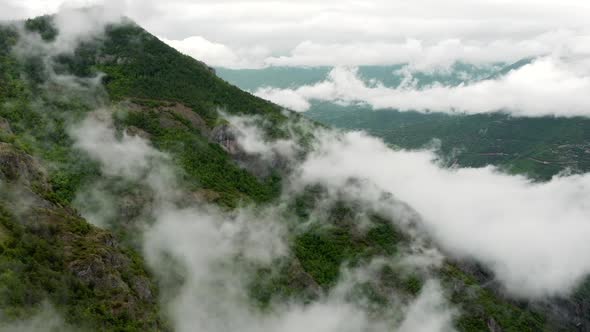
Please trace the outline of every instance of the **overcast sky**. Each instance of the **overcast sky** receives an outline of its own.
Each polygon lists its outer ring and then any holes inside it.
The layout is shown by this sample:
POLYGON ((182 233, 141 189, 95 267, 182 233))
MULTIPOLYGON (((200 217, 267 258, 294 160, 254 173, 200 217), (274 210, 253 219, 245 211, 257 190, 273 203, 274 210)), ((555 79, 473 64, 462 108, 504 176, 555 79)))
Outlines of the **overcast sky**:
MULTIPOLYGON (((239 67, 258 67, 268 65, 350 65, 399 63, 420 55, 421 61, 431 64, 446 63, 455 60, 464 60, 472 62, 509 61, 526 56, 544 55, 555 52, 578 53, 584 48, 588 51, 590 28, 590 1, 582 0, 393 0, 300 0, 296 1, 282 0, 194 0, 143 1, 137 0, 108 1, 107 5, 115 6, 153 33, 182 51, 216 66, 239 67)), ((42 0, 1 0, 0 5, 0 19, 14 19, 55 12, 64 4, 87 5, 105 2, 100 0, 84 1, 42 0)))

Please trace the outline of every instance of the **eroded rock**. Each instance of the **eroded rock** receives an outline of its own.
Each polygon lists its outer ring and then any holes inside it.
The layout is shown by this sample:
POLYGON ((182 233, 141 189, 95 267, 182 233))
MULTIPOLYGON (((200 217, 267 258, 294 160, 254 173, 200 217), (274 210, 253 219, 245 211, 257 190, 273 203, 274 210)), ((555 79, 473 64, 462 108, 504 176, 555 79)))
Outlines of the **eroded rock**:
POLYGON ((226 151, 231 155, 236 155, 242 152, 237 141, 237 138, 230 126, 226 124, 215 127, 212 131, 209 136, 210 140, 218 144, 226 151))
POLYGON ((487 323, 488 328, 490 332, 501 332, 503 331, 499 324, 493 319, 495 318, 490 318, 487 323))
POLYGON ((47 190, 48 186, 45 173, 40 164, 31 156, 14 148, 11 144, 0 142, 0 179, 9 182, 21 182, 28 186, 35 184, 47 190))
POLYGON ((13 134, 10 124, 5 118, 0 117, 0 133, 11 134, 13 134))
POLYGON ((199 130, 204 135, 208 135, 208 128, 204 120, 195 112, 191 108, 179 103, 173 104, 175 105, 163 107, 162 109, 170 112, 186 120, 190 123, 192 127, 199 130))

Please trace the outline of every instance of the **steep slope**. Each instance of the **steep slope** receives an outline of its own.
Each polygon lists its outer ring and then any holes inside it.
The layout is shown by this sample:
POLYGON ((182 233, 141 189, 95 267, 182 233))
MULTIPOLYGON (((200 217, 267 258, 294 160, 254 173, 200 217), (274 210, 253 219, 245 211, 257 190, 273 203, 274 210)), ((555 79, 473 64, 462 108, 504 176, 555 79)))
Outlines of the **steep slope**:
MULTIPOLYGON (((261 141, 292 139, 301 147, 294 158, 306 154, 317 126, 233 86, 218 78, 209 67, 175 51, 130 21, 106 25, 104 32, 83 40, 70 52, 48 53, 46 47, 60 38, 51 16, 28 20, 23 31, 13 25, 0 28, 0 118, 0 162, 2 193, 0 216, 0 288, 5 296, 0 308, 9 323, 34 315, 47 300, 64 316, 67 324, 74 327, 104 330, 154 330, 183 329, 168 308, 168 302, 190 281, 186 271, 172 263, 159 271, 154 264, 148 270, 139 252, 149 261, 140 232, 155 222, 157 205, 162 195, 174 196, 174 207, 210 204, 227 214, 245 206, 279 210, 275 222, 286 225, 289 253, 266 265, 249 262, 242 251, 228 258, 229 263, 245 264, 242 283, 247 284, 250 316, 269 314, 281 303, 299 303, 305 308, 322 302, 337 286, 347 271, 383 258, 388 262, 378 266, 375 278, 354 284, 346 301, 356 302, 374 317, 390 316, 399 303, 410 303, 421 295, 429 278, 439 278, 451 301, 461 311, 453 320, 460 331, 529 331, 571 329, 578 321, 553 320, 525 303, 506 298, 492 285, 484 286, 490 275, 476 264, 445 261, 436 269, 425 271, 405 269, 394 263, 414 242, 412 230, 398 228, 399 224, 343 194, 334 196, 325 188, 313 185, 286 199, 281 195, 289 176, 289 163, 277 158, 265 159, 241 147, 238 126, 233 116, 240 115, 262 128, 261 141), (146 168, 116 168, 125 151, 101 163, 79 141, 85 137, 92 142, 104 140, 109 132, 92 133, 99 121, 85 127, 79 123, 104 115, 117 133, 107 145, 115 146, 126 140, 151 150, 152 158, 146 168), (182 190, 180 198, 147 180, 165 173, 170 168, 175 170, 174 189, 182 190), (100 228, 89 224, 79 213, 87 217, 100 216, 100 228), (100 203, 104 197, 113 198, 107 215, 100 203), (23 52, 29 42, 40 46, 41 52, 23 52)), ((249 222, 266 217, 257 215, 249 222)))
MULTIPOLYGON (((67 177, 68 182, 76 181, 72 176, 84 162, 68 150, 63 128, 51 130, 49 126, 61 126, 56 114, 37 113, 48 111, 57 105, 32 105, 35 101, 32 95, 38 88, 21 76, 23 67, 31 64, 20 63, 9 51, 17 42, 17 32, 11 27, 0 27, 0 42, 3 46, 0 52, 0 96, 2 123, 0 130, 0 218, 2 239, 0 245, 1 257, 0 277, 2 324, 41 314, 45 310, 47 301, 56 307, 64 317, 68 317, 66 324, 80 328, 112 330, 154 330, 167 329, 159 315, 157 288, 145 266, 142 258, 134 251, 121 245, 112 233, 92 226, 67 204, 72 194, 61 187, 60 179, 67 177), (47 163, 55 162, 79 161, 48 172, 47 163), (26 152, 44 156, 42 160, 26 152), (43 120, 44 115, 50 116, 49 123, 43 120)), ((67 190, 73 190, 68 183, 67 190)), ((52 327, 48 321, 47 329, 52 327)))

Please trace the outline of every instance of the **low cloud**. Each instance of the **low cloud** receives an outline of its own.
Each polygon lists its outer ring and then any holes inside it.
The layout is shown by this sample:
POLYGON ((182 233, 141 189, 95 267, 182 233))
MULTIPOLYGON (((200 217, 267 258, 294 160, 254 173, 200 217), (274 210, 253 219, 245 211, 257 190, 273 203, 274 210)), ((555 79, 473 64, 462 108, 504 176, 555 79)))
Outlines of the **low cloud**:
POLYGON ((454 318, 457 313, 454 309, 450 308, 444 297, 439 284, 433 281, 429 281, 424 286, 419 297, 409 308, 405 314, 405 317, 399 328, 399 332, 428 332, 432 331, 449 332, 455 331, 452 323, 454 318))
POLYGON ((184 284, 178 294, 170 303, 170 314, 178 331, 205 331, 212 332, 234 330, 257 332, 293 332, 307 329, 319 332, 389 331, 392 325, 400 325, 401 331, 454 331, 452 324, 455 312, 448 304, 438 283, 427 283, 419 296, 408 304, 396 303, 388 312, 394 316, 389 319, 371 316, 363 307, 346 299, 351 287, 356 280, 344 279, 330 293, 307 305, 296 303, 274 303, 270 312, 261 312, 253 307, 247 293, 247 285, 250 274, 245 266, 254 262, 270 264, 273 259, 285 255, 285 247, 279 244, 281 232, 277 233, 280 215, 264 210, 260 215, 239 214, 243 222, 237 227, 233 221, 200 210, 167 211, 165 215, 158 217, 158 223, 146 233, 146 256, 150 265, 162 274, 167 272, 161 268, 169 258, 176 259, 186 271, 184 284), (245 230, 259 229, 245 242, 239 235, 245 230), (228 260, 240 253, 241 264, 228 264, 228 260), (396 322, 395 315, 406 317, 400 323, 396 322))
POLYGON ((292 139, 278 139, 270 141, 264 137, 264 132, 260 129, 259 124, 263 122, 262 118, 256 117, 230 116, 226 115, 226 119, 230 123, 232 131, 236 137, 237 143, 244 152, 251 155, 259 156, 263 161, 270 162, 279 158, 286 159, 293 159, 299 149, 296 144, 292 139))
POLYGON ((52 16, 52 22, 58 33, 55 39, 50 41, 43 41, 38 34, 25 31, 21 29, 19 41, 15 48, 15 52, 23 56, 41 55, 45 57, 50 57, 61 54, 72 53, 82 41, 86 41, 101 37, 104 32, 106 25, 120 23, 123 21, 123 7, 113 1, 108 1, 100 6, 84 8, 80 8, 72 5, 65 5, 60 7, 59 11, 52 16))
POLYGON ((0 313, 0 331, 29 332, 59 331, 70 332, 77 331, 77 330, 67 325, 61 315, 56 311, 54 307, 47 303, 43 303, 39 308, 38 312, 31 317, 25 320, 18 320, 16 321, 3 318, 3 313, 0 313))
POLYGON ((310 108, 310 101, 317 100, 348 104, 360 103, 369 105, 375 109, 397 109, 403 111, 429 111, 472 114, 502 111, 518 116, 562 116, 569 117, 590 115, 590 97, 585 91, 590 91, 590 67, 588 62, 583 59, 544 57, 536 60, 531 63, 511 71, 502 77, 453 86, 446 86, 438 84, 418 88, 414 85, 401 85, 395 88, 387 87, 379 82, 367 83, 359 77, 355 68, 350 69, 341 67, 333 69, 326 80, 317 84, 288 89, 260 88, 255 94, 287 107, 291 107, 298 111, 304 111, 310 108))
POLYGON ((363 65, 383 65, 406 64, 414 70, 425 71, 446 70, 458 62, 480 66, 501 63, 511 63, 528 58, 551 56, 561 56, 588 57, 590 50, 585 46, 590 40, 590 35, 583 31, 575 30, 556 30, 543 33, 532 38, 523 40, 503 39, 484 41, 453 38, 433 41, 411 38, 407 38, 402 42, 374 41, 351 41, 340 43, 321 43, 308 40, 301 42, 284 55, 272 55, 268 48, 259 46, 234 48, 226 44, 212 42, 201 36, 193 36, 180 40, 161 39, 178 50, 210 65, 235 69, 275 67, 292 67, 344 66, 351 67, 363 65))
MULTIPOLYGON (((394 150, 382 141, 361 132, 342 133, 334 130, 316 129, 312 150, 303 160, 291 160, 293 172, 284 185, 285 196, 300 191, 308 185, 321 184, 328 188, 330 197, 344 194, 345 198, 361 202, 362 206, 390 217, 402 229, 416 240, 413 244, 417 249, 404 255, 401 261, 414 269, 435 266, 444 259, 438 251, 423 245, 420 241, 421 232, 426 233, 445 254, 457 259, 476 260, 489 268, 509 295, 531 299, 541 299, 549 296, 568 296, 590 273, 590 263, 579 253, 590 252, 590 243, 586 240, 590 235, 590 205, 586 202, 590 194, 590 174, 578 175, 559 175, 547 182, 536 182, 522 175, 511 175, 491 166, 480 168, 448 168, 443 166, 435 152, 430 150, 394 150)), ((273 143, 261 138, 257 150, 273 151, 273 143)), ((244 135, 254 131, 244 130, 244 135)))
POLYGON ((537 183, 523 176, 505 174, 491 166, 483 168, 443 168, 437 163, 435 153, 428 151, 392 150, 380 140, 359 132, 341 134, 328 133, 319 137, 314 152, 300 165, 299 174, 291 181, 300 186, 317 183, 345 192, 387 213, 399 221, 399 206, 379 202, 384 192, 391 193, 396 200, 406 203, 418 214, 421 227, 450 255, 460 259, 475 259, 489 267, 511 295, 531 298, 569 294, 590 272, 590 260, 581 253, 590 252, 590 243, 586 240, 590 235, 590 206, 587 201, 590 196, 590 175, 557 176, 545 183, 537 183), (352 178, 357 179, 352 190, 348 190, 352 178))
POLYGON ((269 100, 277 104, 297 112, 303 112, 307 111, 311 108, 311 104, 309 100, 304 97, 299 91, 290 89, 280 89, 269 87, 265 87, 258 89, 254 94, 259 97, 264 99, 269 100))
POLYGON ((261 59, 268 55, 269 51, 263 47, 243 48, 235 50, 224 44, 213 42, 208 40, 201 36, 193 36, 180 40, 168 39, 161 37, 162 41, 179 51, 211 66, 237 69, 248 68, 262 68, 264 65, 261 59))
POLYGON ((408 39, 402 43, 370 42, 331 44, 321 44, 310 41, 302 42, 293 49, 289 55, 268 58, 264 61, 271 66, 343 66, 409 64, 414 68, 421 70, 428 70, 446 68, 457 62, 469 63, 478 65, 499 62, 514 62, 524 58, 548 54, 552 53, 552 47, 540 41, 534 40, 519 41, 507 40, 499 40, 487 43, 472 41, 463 41, 459 39, 448 39, 432 43, 416 39, 408 39))
POLYGON ((80 9, 70 5, 63 5, 54 17, 54 21, 58 32, 58 36, 52 45, 58 53, 70 52, 74 50, 81 41, 88 40, 101 35, 108 24, 113 24, 122 22, 124 8, 121 2, 111 1, 106 1, 99 6, 80 9))
MULTIPOLYGON (((175 177, 165 174, 178 174, 162 155, 141 138, 116 135, 113 126, 103 117, 93 115, 80 124, 80 129, 71 130, 72 137, 78 142, 76 146, 99 162, 106 175, 122 177, 129 181, 138 181, 158 192, 158 199, 154 201, 143 235, 143 249, 147 263, 163 282, 173 281, 174 289, 162 288, 162 299, 176 330, 217 332, 232 330, 248 331, 293 332, 308 329, 320 332, 356 331, 388 331, 393 326, 401 325, 407 330, 417 328, 430 331, 450 331, 452 313, 440 288, 427 285, 416 299, 407 303, 396 303, 388 313, 393 317, 375 317, 364 307, 351 301, 348 292, 354 283, 371 278, 370 267, 362 267, 346 275, 357 275, 353 278, 345 278, 329 293, 321 296, 318 300, 306 305, 298 302, 274 303, 271 311, 262 311, 253 304, 248 291, 256 267, 272 268, 274 263, 289 256, 288 239, 289 219, 285 219, 286 207, 281 200, 272 206, 253 207, 244 206, 233 211, 223 211, 204 202, 196 201, 188 204, 178 204, 191 194, 183 191, 175 177), (424 315, 421 322, 416 320, 415 314, 424 315), (137 174, 149 174, 139 178, 137 174), (177 196, 168 193, 181 192, 177 196)), ((259 137, 260 133, 247 128, 254 126, 255 119, 249 118, 241 119, 233 118, 230 122, 238 125, 244 134, 259 137)), ((251 151, 260 153, 264 146, 255 146, 251 151)), ((274 144, 268 143, 268 150, 273 151, 274 144)))
POLYGON ((87 152, 92 158, 100 162, 105 175, 116 176, 121 176, 137 180, 145 176, 144 171, 150 169, 151 164, 158 162, 167 157, 164 154, 156 150, 145 140, 138 136, 131 136, 124 132, 120 138, 115 137, 110 111, 105 110, 100 110, 93 113, 78 125, 69 130, 71 135, 75 140, 75 147, 87 152))
POLYGON ((105 29, 109 24, 121 24, 125 21, 122 15, 122 6, 114 1, 107 1, 103 6, 84 8, 79 8, 73 5, 61 6, 58 12, 49 17, 52 26, 56 29, 57 35, 52 40, 44 40, 38 32, 27 31, 24 22, 12 22, 18 33, 18 40, 11 50, 17 58, 31 60, 43 66, 36 69, 36 73, 43 81, 42 87, 54 91, 56 86, 60 92, 45 95, 56 100, 66 100, 74 95, 80 100, 87 103, 93 107, 104 105, 107 98, 102 83, 103 74, 99 73, 91 77, 79 77, 61 70, 57 70, 60 66, 55 59, 60 55, 72 55, 82 42, 87 42, 99 40, 104 37, 105 29))

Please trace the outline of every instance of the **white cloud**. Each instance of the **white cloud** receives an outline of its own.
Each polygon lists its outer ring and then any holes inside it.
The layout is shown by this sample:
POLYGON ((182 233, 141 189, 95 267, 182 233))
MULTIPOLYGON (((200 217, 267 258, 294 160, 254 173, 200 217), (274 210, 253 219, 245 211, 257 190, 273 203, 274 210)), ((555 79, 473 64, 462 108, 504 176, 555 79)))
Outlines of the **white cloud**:
MULTIPOLYGON (((248 332, 292 332, 304 330, 326 332, 389 331, 392 323, 401 324, 406 328, 445 332, 450 331, 452 309, 448 305, 440 288, 427 285, 419 296, 408 304, 397 304, 387 311, 396 318, 391 322, 387 317, 374 317, 361 306, 352 302, 346 291, 354 282, 346 279, 330 293, 309 304, 304 305, 298 302, 274 303, 271 311, 261 311, 254 306, 248 292, 248 286, 253 274, 253 267, 260 266, 271 268, 276 259, 286 257, 288 253, 286 238, 293 234, 287 234, 286 205, 280 204, 256 208, 243 207, 232 211, 223 211, 213 206, 196 202, 186 207, 177 206, 176 199, 188 196, 186 192, 178 196, 169 194, 182 189, 166 163, 167 158, 153 148, 143 138, 124 135, 118 139, 104 110, 81 123, 79 128, 71 131, 77 146, 98 161, 107 175, 118 176, 145 184, 158 194, 158 199, 153 204, 149 218, 152 222, 146 225, 142 243, 147 263, 163 282, 174 277, 175 290, 161 289, 163 299, 175 329, 179 331, 196 331, 216 332, 236 330, 248 332), (423 314, 421 321, 416 320, 416 314, 423 314), (397 322, 400 318, 406 317, 405 321, 397 322), (179 275, 184 282, 178 282, 179 275)), ((248 130, 254 121, 234 118, 230 121, 237 124, 244 134, 260 138, 258 130, 248 130)), ((251 152, 264 155, 265 145, 243 145, 251 147, 251 152)), ((276 144, 270 143, 268 147, 269 153, 275 153, 276 144)))
POLYGON ((39 308, 35 315, 24 320, 9 320, 4 317, 4 313, 0 313, 0 331, 31 332, 57 331, 72 332, 77 330, 67 325, 61 315, 48 302, 44 302, 39 308))
POLYGON ((168 2, 131 0, 45 1, 35 0, 26 2, 10 0, 3 4, 2 18, 21 18, 55 11, 63 4, 75 5, 103 3, 116 7, 153 33, 166 39, 182 51, 211 64, 238 68, 268 65, 352 65, 414 62, 424 66, 448 65, 449 61, 460 60, 479 63, 489 61, 514 61, 522 57, 551 54, 565 47, 574 50, 586 46, 590 27, 588 17, 590 2, 575 0, 556 1, 546 0, 537 1, 525 0, 514 2, 483 0, 470 1, 460 0, 438 1, 432 0, 402 1, 372 0, 368 1, 334 0, 321 1, 251 0, 198 1, 174 0, 168 2))
POLYGON ((294 183, 300 185, 319 182, 344 191, 368 204, 373 204, 394 215, 394 220, 403 221, 399 216, 399 206, 379 202, 383 192, 391 192, 396 199, 407 204, 421 216, 421 225, 445 251, 458 258, 473 258, 487 265, 511 294, 526 297, 542 297, 548 295, 565 295, 590 273, 590 258, 583 254, 590 252, 590 223, 588 217, 590 213, 590 174, 555 177, 547 183, 535 183, 525 177, 504 174, 492 167, 447 169, 441 167, 434 161, 435 155, 428 151, 393 151, 379 140, 358 132, 337 135, 331 133, 321 136, 314 151, 302 165, 294 183), (349 178, 360 178, 361 188, 350 188, 349 178))
MULTIPOLYGON (((21 26, 20 37, 14 51, 20 56, 29 56, 37 54, 43 56, 45 62, 50 62, 50 57, 56 55, 64 53, 70 53, 74 51, 81 41, 99 37, 104 33, 106 25, 121 22, 122 18, 122 7, 116 4, 105 4, 105 6, 88 8, 84 10, 80 10, 76 7, 62 6, 54 16, 54 25, 58 32, 56 39, 49 42, 43 41, 38 34, 26 32, 21 26)), ((71 77, 68 79, 72 80, 75 78, 71 77)))
MULTIPOLYGON (((506 174, 491 166, 480 168, 445 168, 438 163, 436 154, 432 151, 393 150, 380 140, 360 132, 343 133, 316 128, 311 153, 302 161, 292 160, 291 166, 294 170, 289 181, 285 182, 284 192, 287 196, 317 182, 328 186, 330 198, 343 194, 369 209, 388 215, 405 231, 415 236, 414 226, 429 235, 446 254, 458 259, 475 259, 489 268, 511 296, 540 299, 548 296, 566 296, 590 274, 590 257, 584 253, 590 252, 590 203, 590 174, 578 175, 559 175, 547 182, 536 182, 524 176, 506 174), (386 193, 392 193, 392 198, 386 198, 386 193)), ((436 264, 441 258, 438 251, 426 251, 419 258, 410 254, 401 261, 414 268, 436 264)), ((266 141, 255 150, 267 149, 272 152, 273 144, 266 141)))
POLYGON ((225 117, 230 124, 238 144, 246 153, 259 156, 263 161, 270 162, 278 158, 289 159, 293 159, 298 149, 294 141, 287 139, 280 139, 271 141, 265 140, 264 133, 257 125, 257 121, 259 123, 264 120, 259 117, 249 117, 231 116, 225 115, 225 117))
MULTIPOLYGON (((239 253, 241 262, 247 265, 254 260, 271 263, 271 259, 286 254, 281 250, 280 239, 280 214, 269 210, 257 214, 239 213, 236 222, 218 213, 212 214, 202 209, 169 210, 157 217, 158 222, 146 234, 146 257, 153 268, 163 275, 167 275, 166 263, 175 258, 187 272, 183 288, 172 301, 170 308, 175 328, 179 331, 203 331, 212 332, 234 330, 250 332, 294 332, 304 330, 323 332, 389 331, 393 322, 372 316, 362 308, 346 299, 354 280, 342 280, 330 294, 306 305, 298 303, 274 303, 271 311, 267 313, 260 312, 252 308, 247 292, 248 272, 237 264, 227 264, 228 260, 239 253), (257 223, 260 227, 245 243, 240 237, 244 232, 255 228, 257 223)), ((452 322, 455 312, 449 305, 443 295, 442 289, 435 283, 427 283, 419 296, 407 306, 400 303, 392 306, 389 312, 405 318, 401 324, 401 331, 417 331, 442 332, 453 331, 452 322)))
POLYGON ((296 91, 291 89, 278 89, 270 87, 264 87, 259 89, 255 93, 255 95, 261 98, 268 100, 297 112, 303 112, 309 110, 311 106, 310 102, 303 96, 296 91))
POLYGON ((105 1, 101 7, 93 7, 82 11, 71 5, 66 6, 62 6, 55 16, 55 25, 58 31, 57 39, 52 43, 52 47, 56 48, 56 52, 62 52, 73 51, 80 41, 89 39, 97 36, 103 33, 106 25, 109 24, 120 22, 124 11, 124 7, 120 2, 112 1, 105 1))
POLYGON ((223 44, 212 42, 200 36, 192 36, 181 40, 171 40, 164 38, 160 38, 166 43, 181 52, 194 58, 204 62, 211 66, 215 66, 238 69, 243 68, 254 68, 261 67, 262 63, 257 63, 258 58, 267 54, 266 50, 262 48, 247 49, 243 49, 236 52, 229 47, 223 44))
POLYGON ((75 140, 75 147, 86 152, 93 158, 101 163, 103 171, 106 175, 127 177, 137 179, 145 176, 143 171, 150 168, 151 164, 155 162, 160 162, 167 157, 153 148, 147 141, 138 136, 130 136, 124 132, 119 140, 116 136, 111 126, 106 126, 110 121, 110 113, 105 110, 101 110, 92 114, 81 123, 70 130, 70 134, 75 140))
POLYGON ((380 42, 352 42, 336 44, 322 44, 309 41, 305 41, 299 44, 288 55, 264 59, 266 64, 274 66, 346 66, 369 65, 381 65, 410 63, 414 68, 423 70, 434 68, 447 67, 458 61, 476 64, 482 64, 496 62, 514 62, 523 58, 547 54, 551 53, 554 47, 543 42, 543 36, 536 40, 526 40, 522 41, 510 40, 496 40, 485 43, 474 41, 465 41, 458 39, 447 39, 431 43, 416 39, 408 39, 402 43, 380 42))
POLYGON ((586 59, 545 57, 510 72, 505 76, 452 87, 437 84, 420 88, 411 85, 394 88, 386 87, 379 83, 369 85, 359 78, 355 69, 339 68, 333 69, 325 81, 312 85, 291 89, 262 88, 254 94, 287 107, 295 107, 297 111, 304 111, 310 108, 309 100, 318 100, 345 103, 365 103, 376 109, 391 109, 425 111, 456 112, 473 114, 500 111, 505 111, 517 116, 590 116, 590 96, 585 92, 590 90, 590 66, 586 59))
POLYGON ((451 308, 449 308, 447 303, 442 295, 442 291, 438 283, 431 281, 425 284, 420 295, 414 303, 410 306, 402 323, 399 328, 399 332, 428 332, 433 331, 448 332, 455 331, 452 322, 456 312, 451 308))

